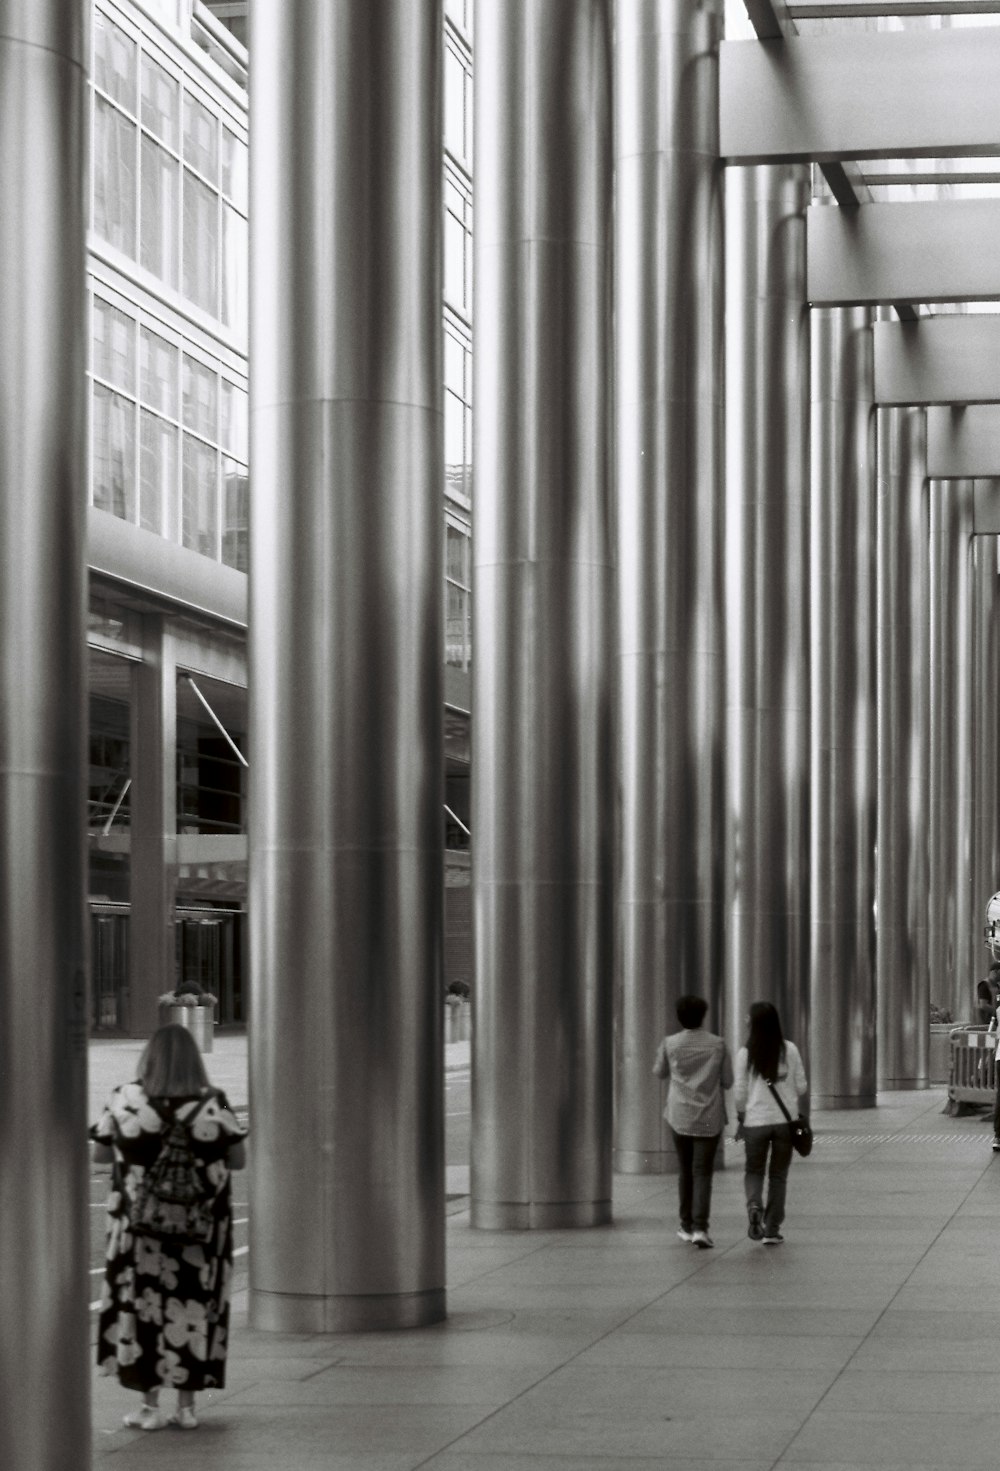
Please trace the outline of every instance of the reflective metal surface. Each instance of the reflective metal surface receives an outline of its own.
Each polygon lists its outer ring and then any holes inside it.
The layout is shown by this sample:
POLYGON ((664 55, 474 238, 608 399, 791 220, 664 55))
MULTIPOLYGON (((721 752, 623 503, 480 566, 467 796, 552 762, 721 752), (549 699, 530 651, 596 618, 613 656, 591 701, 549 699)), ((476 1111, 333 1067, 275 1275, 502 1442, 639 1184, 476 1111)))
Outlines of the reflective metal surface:
POLYGON ((690 0, 669 8, 651 0, 619 0, 616 10, 616 226, 615 259, 618 551, 618 759, 621 859, 616 935, 616 1170, 658 1173, 676 1164, 652 1062, 660 1037, 677 1026, 674 1003, 684 993, 702 994, 711 1002, 710 1026, 721 1026, 723 749, 722 582, 722 177, 717 158, 718 64, 721 5, 690 0))
POLYGON ((875 882, 877 795, 876 708, 876 480, 871 309, 814 309, 811 313, 811 596, 810 617, 811 867, 810 880, 811 1094, 814 1108, 874 1107, 876 1086, 876 975, 875 882))
POLYGON ((809 194, 809 170, 792 166, 727 170, 726 185, 726 448, 727 807, 725 833, 727 1035, 732 1046, 744 1041, 747 1006, 757 998, 777 1004, 784 1028, 809 1063, 809 806, 808 643, 809 329, 805 295, 805 209, 809 194))
POLYGON ((414 1326, 445 1313, 442 1028, 443 802, 441 320, 441 6, 396 0, 360 5, 256 0, 252 13, 252 482, 250 624, 250 909, 253 973, 249 1064, 255 1167, 250 1178, 250 1313, 256 1327, 310 1332, 414 1326))
POLYGON ((971 605, 969 591, 974 482, 968 480, 930 481, 930 605, 929 692, 930 729, 929 806, 929 955, 930 1001, 950 1011, 957 1021, 971 1021, 971 984, 964 960, 970 952, 981 965, 978 949, 979 918, 973 919, 968 899, 970 864, 967 787, 970 750, 969 661, 971 649, 971 605))
POLYGON ((968 953, 970 992, 983 975, 992 956, 985 952, 982 941, 982 919, 988 899, 995 891, 1000 871, 1000 706, 996 697, 1000 686, 1000 536, 974 536, 972 543, 972 585, 971 734, 972 742, 968 824, 972 836, 969 893, 972 932, 968 953))
POLYGON ((35 1471, 85 1471, 90 1464, 90 1359, 87 1316, 88 1186, 86 1131, 85 755, 84 532, 86 449, 85 165, 86 79, 81 63, 88 6, 47 0, 11 4, 0 5, 0 394, 0 1098, 0 1295, 4 1324, 0 1337, 0 1466, 35 1471))
POLYGON ((926 410, 887 408, 878 410, 878 783, 877 952, 878 1086, 883 1089, 927 1087, 929 1062, 929 721, 929 635, 930 631, 929 486, 926 477, 926 410))
POLYGON ((158 997, 174 988, 176 973, 177 754, 177 666, 174 637, 160 615, 141 615, 143 659, 131 668, 130 755, 133 784, 130 802, 130 884, 128 1028, 133 1035, 151 1034, 159 1024, 158 997))
POLYGON ((476 6, 476 205, 474 605, 472 816, 475 969, 471 1164, 472 1224, 484 1228, 587 1226, 608 1221, 611 1207, 612 965, 611 530, 608 419, 611 175, 609 6, 602 0, 539 5, 530 0, 485 0, 476 6))

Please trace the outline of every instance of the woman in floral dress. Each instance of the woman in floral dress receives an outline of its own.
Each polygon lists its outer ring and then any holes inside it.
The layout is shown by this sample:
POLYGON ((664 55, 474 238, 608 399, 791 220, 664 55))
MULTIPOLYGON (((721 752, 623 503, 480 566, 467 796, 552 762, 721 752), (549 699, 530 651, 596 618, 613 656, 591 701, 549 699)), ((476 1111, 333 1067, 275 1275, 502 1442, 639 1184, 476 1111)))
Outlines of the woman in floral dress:
POLYGON ((122 1384, 143 1394, 143 1404, 124 1418, 125 1425, 151 1432, 170 1424, 195 1429, 194 1396, 197 1391, 224 1386, 232 1265, 232 1227, 230 1171, 245 1166, 245 1130, 233 1114, 223 1093, 209 1084, 202 1057, 191 1034, 179 1025, 162 1026, 151 1038, 140 1059, 137 1080, 115 1087, 100 1118, 90 1131, 96 1162, 112 1162, 107 1229, 106 1274, 99 1321, 98 1364, 101 1374, 116 1374, 122 1384), (132 1228, 132 1212, 141 1183, 174 1120, 183 1122, 211 1204, 212 1235, 205 1243, 148 1236, 132 1228), (161 1385, 178 1389, 178 1410, 168 1420, 158 1406, 161 1385))

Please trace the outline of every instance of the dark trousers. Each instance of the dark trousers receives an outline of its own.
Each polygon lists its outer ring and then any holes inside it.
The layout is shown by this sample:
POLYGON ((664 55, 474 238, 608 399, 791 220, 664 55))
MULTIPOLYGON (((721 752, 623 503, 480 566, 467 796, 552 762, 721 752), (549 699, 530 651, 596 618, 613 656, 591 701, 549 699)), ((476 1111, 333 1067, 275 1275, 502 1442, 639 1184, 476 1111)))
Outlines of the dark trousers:
POLYGON ((746 1155, 745 1176, 745 1193, 748 1207, 754 1205, 763 1209, 763 1223, 765 1234, 777 1232, 784 1219, 788 1171, 793 1151, 791 1129, 790 1124, 784 1123, 750 1127, 744 1126, 746 1155), (766 1170, 768 1188, 766 1206, 763 1197, 766 1170))
POLYGON ((997 1075, 997 1083, 994 1101, 993 1121, 994 1135, 1000 1138, 1000 1057, 998 1057, 996 1077, 997 1075))
POLYGON ((679 1210, 681 1226, 688 1231, 707 1231, 709 1224, 714 1163, 721 1135, 707 1136, 681 1135, 670 1129, 679 1163, 679 1210))

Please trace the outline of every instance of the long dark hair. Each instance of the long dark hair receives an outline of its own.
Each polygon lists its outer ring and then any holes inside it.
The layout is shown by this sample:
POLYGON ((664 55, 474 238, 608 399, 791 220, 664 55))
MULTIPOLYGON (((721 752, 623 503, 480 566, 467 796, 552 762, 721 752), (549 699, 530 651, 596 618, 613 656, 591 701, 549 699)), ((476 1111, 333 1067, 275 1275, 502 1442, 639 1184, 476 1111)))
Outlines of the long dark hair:
POLYGON ((770 1002, 753 1002, 749 1010, 749 1029, 747 1045, 749 1070, 768 1081, 777 1082, 779 1068, 785 1057, 785 1046, 778 1011, 770 1002))
POLYGON ((138 1078, 148 1097, 193 1097, 210 1085, 200 1051, 190 1032, 179 1024, 169 1024, 161 1027, 152 1035, 141 1056, 138 1071, 138 1078))

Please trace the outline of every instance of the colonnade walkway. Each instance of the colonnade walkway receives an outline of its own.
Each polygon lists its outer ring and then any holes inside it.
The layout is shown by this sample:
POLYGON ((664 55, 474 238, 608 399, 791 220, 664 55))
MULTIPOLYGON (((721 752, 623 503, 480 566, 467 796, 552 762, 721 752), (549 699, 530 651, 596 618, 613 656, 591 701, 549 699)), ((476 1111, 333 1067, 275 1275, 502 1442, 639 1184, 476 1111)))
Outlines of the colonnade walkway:
POLYGON ((449 1321, 410 1333, 306 1337, 250 1332, 245 1292, 237 1294, 226 1391, 199 1397, 201 1428, 145 1434, 121 1429, 121 1415, 136 1399, 111 1380, 94 1378, 94 1465, 116 1471, 156 1467, 259 1471, 625 1471, 630 1468, 683 1468, 688 1471, 842 1470, 872 1466, 897 1471, 943 1471, 996 1463, 1000 1434, 1000 1393, 993 1358, 1000 1320, 1000 1155, 993 1159, 989 1121, 943 1115, 944 1089, 881 1096, 878 1109, 820 1114, 813 1156, 792 1162, 784 1245, 767 1249, 746 1239, 740 1147, 727 1142, 728 1166, 716 1179, 712 1226, 716 1249, 702 1252, 676 1239, 675 1179, 615 1177, 615 1225, 599 1230, 504 1234, 473 1232, 465 1209, 447 1218, 449 1321))

